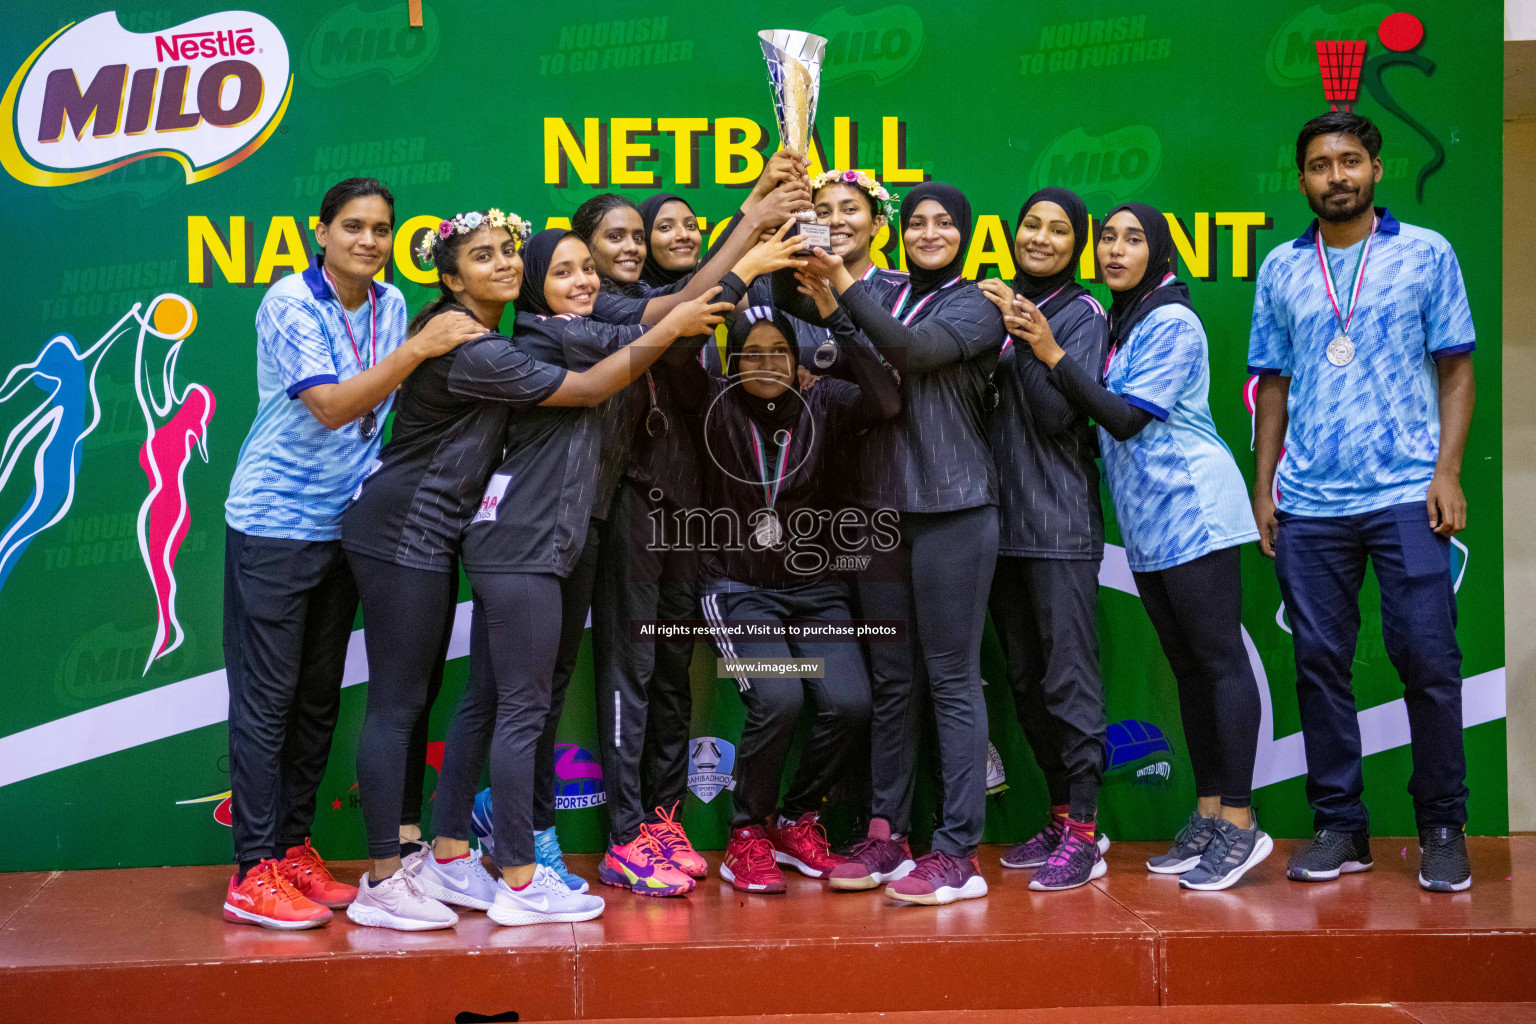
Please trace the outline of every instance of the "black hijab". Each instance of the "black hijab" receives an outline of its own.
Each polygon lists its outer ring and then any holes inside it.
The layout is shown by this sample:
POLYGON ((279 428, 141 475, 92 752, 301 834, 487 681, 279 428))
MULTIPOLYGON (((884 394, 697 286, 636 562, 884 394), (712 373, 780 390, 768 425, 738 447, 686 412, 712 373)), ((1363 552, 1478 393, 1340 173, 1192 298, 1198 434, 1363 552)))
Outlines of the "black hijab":
POLYGON ((1054 274, 1042 277, 1029 274, 1020 262, 1012 283, 1013 291, 1032 301, 1055 294, 1046 305, 1039 307, 1046 319, 1088 290, 1076 282, 1076 269, 1088 241, 1089 221, 1085 203, 1075 192, 1064 188, 1048 187, 1034 192, 1021 207, 1015 225, 1015 236, 1031 208, 1041 202, 1051 202, 1061 207, 1066 214, 1073 232, 1073 246, 1071 258, 1061 270, 1054 274))
POLYGON ((692 273, 696 267, 680 270, 667 269, 655 258, 651 246, 652 231, 656 220, 663 206, 670 202, 681 202, 692 214, 693 210, 690 204, 679 196, 669 193, 659 193, 644 200, 639 206, 646 243, 646 254, 640 277, 641 282, 653 288, 664 287, 675 283, 692 273))
POLYGON ((521 254, 524 266, 523 280, 514 306, 518 314, 550 316, 554 314, 545 297, 544 288, 554 253, 560 242, 569 237, 581 238, 576 232, 566 229, 551 228, 537 232, 523 248, 521 254))
POLYGON ((1130 211, 1140 223, 1148 246, 1148 264, 1142 279, 1130 290, 1115 293, 1109 313, 1109 351, 1115 351, 1130 334, 1135 325, 1153 310, 1162 305, 1179 304, 1193 309, 1187 286, 1176 279, 1164 287, 1159 287, 1165 276, 1173 272, 1176 250, 1166 218, 1160 211, 1145 203, 1129 202, 1116 207, 1104 218, 1103 225, 1121 211, 1130 211))
POLYGON ((930 270, 919 267, 908 257, 909 277, 912 288, 911 299, 915 300, 958 276, 963 269, 973 229, 970 204, 962 192, 953 186, 940 182, 926 182, 913 187, 902 200, 900 211, 900 227, 904 237, 913 213, 921 202, 929 198, 938 202, 953 220, 960 233, 960 243, 954 259, 943 267, 930 270))
POLYGON ((754 306, 734 318, 727 331, 726 360, 728 375, 733 382, 739 381, 741 352, 750 333, 759 322, 769 321, 786 340, 792 363, 790 389, 771 400, 752 395, 745 387, 733 388, 751 420, 763 431, 774 431, 795 426, 805 401, 791 392, 798 390, 797 371, 800 357, 794 327, 783 312, 774 307, 754 306))

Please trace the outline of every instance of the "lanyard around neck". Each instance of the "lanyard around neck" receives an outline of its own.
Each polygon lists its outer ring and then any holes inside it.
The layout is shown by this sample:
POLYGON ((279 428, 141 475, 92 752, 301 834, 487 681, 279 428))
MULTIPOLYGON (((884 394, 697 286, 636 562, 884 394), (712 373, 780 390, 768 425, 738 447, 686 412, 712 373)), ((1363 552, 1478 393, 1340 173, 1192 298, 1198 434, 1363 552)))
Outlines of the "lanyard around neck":
POLYGON ((772 479, 768 478, 768 470, 761 436, 756 425, 749 420, 753 452, 759 476, 761 480, 767 509, 773 510, 783 481, 784 469, 791 444, 793 431, 788 429, 784 430, 784 441, 779 450, 776 467, 772 479))
POLYGON ((917 314, 928 302, 941 292, 957 284, 962 280, 962 275, 957 277, 936 288, 921 299, 905 317, 901 317, 901 309, 905 304, 912 290, 911 280, 904 286, 891 310, 892 316, 899 318, 904 325, 910 325, 917 314))
POLYGON ((1380 222, 1378 218, 1373 217, 1372 230, 1362 244, 1349 297, 1348 309, 1341 309, 1336 285, 1326 254, 1320 226, 1316 234, 1315 245, 1328 297, 1341 333, 1346 336, 1362 289, 1365 270, 1371 245, 1380 222))
MULTIPOLYGON (((1037 309, 1041 309, 1067 287, 1067 284, 1063 284, 1044 299, 1039 302, 1033 303, 1037 309)), ((1004 342, 1001 347, 1000 352, 1006 351, 1013 343, 1013 336, 1005 331, 1004 342)))
POLYGON ((333 278, 323 265, 322 271, 341 309, 345 328, 360 370, 366 369, 376 364, 376 341, 377 315, 374 292, 370 282, 368 289, 368 299, 370 310, 370 360, 368 364, 364 364, 350 324, 350 316, 340 298, 339 291, 333 278))

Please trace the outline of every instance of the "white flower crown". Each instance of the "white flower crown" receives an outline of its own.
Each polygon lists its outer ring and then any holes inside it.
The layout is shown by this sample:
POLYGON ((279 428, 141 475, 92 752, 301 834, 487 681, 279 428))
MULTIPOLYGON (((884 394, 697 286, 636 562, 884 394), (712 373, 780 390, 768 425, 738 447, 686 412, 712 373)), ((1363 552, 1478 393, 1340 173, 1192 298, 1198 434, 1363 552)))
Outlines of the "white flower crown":
POLYGON ((828 184, 844 184, 860 189, 875 199, 878 208, 888 220, 895 220, 899 196, 888 190, 878 181, 861 171, 830 169, 812 179, 810 184, 812 194, 828 184))
POLYGON ((453 235, 471 233, 486 225, 495 228, 506 228, 510 233, 519 251, 532 234, 531 224, 514 213, 503 213, 500 209, 493 208, 485 212, 471 211, 460 213, 450 219, 441 221, 435 230, 424 235, 415 252, 416 259, 424 267, 436 264, 437 247, 453 235))

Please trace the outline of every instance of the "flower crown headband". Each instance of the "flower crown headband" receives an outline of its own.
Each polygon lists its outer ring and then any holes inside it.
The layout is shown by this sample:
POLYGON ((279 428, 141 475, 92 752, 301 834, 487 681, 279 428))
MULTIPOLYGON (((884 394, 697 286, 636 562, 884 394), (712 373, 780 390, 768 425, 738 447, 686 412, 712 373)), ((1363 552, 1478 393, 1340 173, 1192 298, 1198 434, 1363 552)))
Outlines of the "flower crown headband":
POLYGON ((812 179, 810 184, 812 194, 828 184, 842 184, 856 187, 871 196, 888 221, 895 221, 897 214, 897 203, 900 197, 885 188, 881 183, 861 171, 830 169, 812 179))
POLYGON ((415 252, 418 262, 424 266, 433 266, 436 262, 437 246, 455 234, 469 234, 487 225, 493 228, 505 228, 510 232, 517 249, 521 249, 532 233, 529 223, 514 213, 503 213, 500 209, 492 208, 484 213, 473 211, 460 213, 448 220, 441 221, 435 230, 424 235, 415 252))

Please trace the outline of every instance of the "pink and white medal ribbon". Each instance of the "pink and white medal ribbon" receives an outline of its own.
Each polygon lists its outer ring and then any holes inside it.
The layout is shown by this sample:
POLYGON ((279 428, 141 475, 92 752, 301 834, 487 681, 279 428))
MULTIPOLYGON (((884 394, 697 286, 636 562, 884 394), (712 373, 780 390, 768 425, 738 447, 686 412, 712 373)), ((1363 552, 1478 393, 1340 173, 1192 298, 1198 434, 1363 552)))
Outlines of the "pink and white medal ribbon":
MULTIPOLYGON (((368 299, 370 310, 370 337, 369 341, 370 357, 368 364, 364 364, 361 355, 361 351, 353 334, 348 314, 340 300, 339 291, 333 278, 327 269, 322 266, 322 272, 341 308, 342 320, 360 372, 376 365, 377 309, 372 284, 368 290, 368 299)), ((376 409, 368 412, 359 420, 359 433, 364 441, 371 441, 378 430, 378 418, 376 409)))
MULTIPOLYGON (((1037 309, 1042 308, 1059 294, 1068 285, 1063 285, 1039 302, 1034 303, 1037 309)), ((1007 351, 1009 347, 1013 344, 1013 336, 1009 334, 1005 327, 1005 333, 1003 342, 1000 350, 1000 354, 1007 351)))
POLYGON ((769 477, 762 438, 755 424, 749 421, 753 453, 765 498, 765 508, 754 530, 754 538, 762 549, 777 548, 783 539, 783 530, 774 506, 783 481, 784 472, 793 432, 787 429, 782 432, 782 443, 779 447, 777 462, 772 478, 769 477))
POLYGON ((1379 224, 1379 218, 1373 218, 1372 229, 1362 245, 1350 291, 1348 309, 1341 310, 1337 289, 1327 257, 1321 230, 1316 233, 1315 246, 1327 294, 1339 328, 1339 334, 1326 346, 1325 355, 1329 362, 1338 367, 1344 367, 1353 361, 1355 354, 1355 346, 1347 333, 1361 292, 1370 249, 1379 224))
POLYGON ((898 318, 905 325, 910 326, 919 311, 932 299, 941 292, 957 284, 962 280, 962 276, 957 277, 936 288, 925 296, 903 317, 901 311, 907 300, 912 288, 910 281, 904 286, 892 308, 892 316, 898 318))

